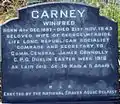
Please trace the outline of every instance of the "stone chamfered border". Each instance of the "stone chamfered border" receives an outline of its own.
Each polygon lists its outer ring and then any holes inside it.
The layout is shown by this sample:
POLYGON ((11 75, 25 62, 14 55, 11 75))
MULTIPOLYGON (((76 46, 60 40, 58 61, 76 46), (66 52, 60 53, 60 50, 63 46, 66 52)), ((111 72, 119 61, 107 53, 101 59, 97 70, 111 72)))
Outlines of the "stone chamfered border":
POLYGON ((108 18, 104 16, 101 16, 99 13, 99 8, 91 6, 85 4, 79 3, 69 2, 71 3, 65 2, 47 2, 45 3, 40 3, 26 6, 21 8, 17 10, 17 17, 13 18, 8 20, 2 24, 0 24, 0 63, 2 61, 1 48, 1 37, 2 33, 1 30, 2 26, 7 24, 9 22, 14 20, 18 20, 20 16, 20 11, 25 9, 37 6, 45 5, 54 4, 73 4, 80 5, 92 8, 97 10, 98 12, 98 14, 97 15, 112 22, 116 23, 118 22, 115 22, 115 21, 108 18))

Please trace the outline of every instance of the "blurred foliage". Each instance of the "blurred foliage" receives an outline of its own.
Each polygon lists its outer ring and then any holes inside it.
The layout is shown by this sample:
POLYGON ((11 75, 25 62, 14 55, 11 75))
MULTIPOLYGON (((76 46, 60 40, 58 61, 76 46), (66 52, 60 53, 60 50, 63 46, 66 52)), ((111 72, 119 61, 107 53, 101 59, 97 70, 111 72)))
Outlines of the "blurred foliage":
POLYGON ((26 0, 1 0, 0 3, 0 23, 2 23, 7 20, 9 19, 17 16, 17 12, 16 14, 17 10, 18 8, 19 10, 19 8, 24 6, 28 3, 27 2, 26 0))

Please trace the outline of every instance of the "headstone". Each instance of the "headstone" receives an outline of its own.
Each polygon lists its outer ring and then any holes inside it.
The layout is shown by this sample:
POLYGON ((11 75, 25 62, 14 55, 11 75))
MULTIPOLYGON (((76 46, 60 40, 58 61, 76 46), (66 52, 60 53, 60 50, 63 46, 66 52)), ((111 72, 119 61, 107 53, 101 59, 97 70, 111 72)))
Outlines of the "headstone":
POLYGON ((36 4, 25 7, 19 10, 19 17, 11 20, 2 25, 1 29, 2 45, 2 97, 4 103, 26 103, 55 102, 59 102, 66 101, 64 102, 89 101, 101 101, 118 100, 119 96, 118 67, 118 43, 117 39, 118 35, 117 30, 118 30, 117 23, 104 17, 99 15, 99 9, 81 4, 73 3, 50 3, 46 4, 36 4))

